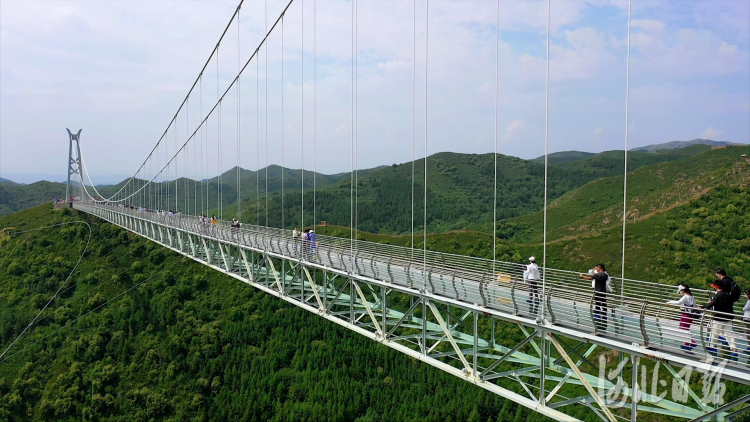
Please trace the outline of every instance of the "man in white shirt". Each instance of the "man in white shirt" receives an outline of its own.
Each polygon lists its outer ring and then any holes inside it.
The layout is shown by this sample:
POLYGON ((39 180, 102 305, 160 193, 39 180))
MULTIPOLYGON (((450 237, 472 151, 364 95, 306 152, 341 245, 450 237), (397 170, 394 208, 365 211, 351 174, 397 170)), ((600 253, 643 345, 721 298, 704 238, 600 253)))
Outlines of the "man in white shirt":
POLYGON ((538 306, 541 300, 538 283, 540 279, 540 275, 538 266, 535 261, 535 257, 529 257, 529 264, 526 265, 526 269, 523 274, 524 279, 529 286, 529 298, 526 302, 530 304, 530 313, 534 314, 537 312, 538 306))

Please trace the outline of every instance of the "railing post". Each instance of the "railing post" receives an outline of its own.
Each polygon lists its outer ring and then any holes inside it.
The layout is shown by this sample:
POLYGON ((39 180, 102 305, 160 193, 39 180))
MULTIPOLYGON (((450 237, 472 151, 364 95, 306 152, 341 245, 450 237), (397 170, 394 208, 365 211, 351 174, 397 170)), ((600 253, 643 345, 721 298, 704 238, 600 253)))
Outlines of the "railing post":
POLYGON ((550 318, 550 321, 553 325, 555 322, 555 316, 552 310, 551 303, 551 299, 553 287, 549 287, 549 292, 547 295, 547 310, 549 314, 550 318))
POLYGON ((643 347, 648 347, 649 343, 649 339, 645 327, 645 313, 647 306, 648 300, 644 298, 639 315, 639 323, 644 342, 643 347))

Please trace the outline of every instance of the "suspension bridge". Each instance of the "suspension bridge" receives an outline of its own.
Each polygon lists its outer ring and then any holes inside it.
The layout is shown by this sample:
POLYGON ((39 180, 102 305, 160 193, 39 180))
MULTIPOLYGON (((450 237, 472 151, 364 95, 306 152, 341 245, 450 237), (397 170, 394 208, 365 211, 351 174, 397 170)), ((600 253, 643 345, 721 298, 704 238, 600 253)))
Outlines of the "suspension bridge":
MULTIPOLYGON (((663 304, 675 296, 675 286, 625 278, 625 201, 623 205, 623 241, 622 274, 612 278, 612 292, 605 294, 607 307, 602 315, 593 286, 576 273, 546 266, 546 235, 538 288, 523 280, 525 266, 515 263, 435 252, 427 249, 427 159, 424 160, 424 192, 416 192, 412 170, 412 239, 415 235, 414 222, 422 219, 423 249, 359 241, 357 234, 357 68, 357 0, 351 2, 352 68, 351 221, 349 238, 318 235, 315 241, 302 240, 284 225, 285 203, 281 207, 281 227, 269 226, 267 165, 265 187, 255 178, 258 210, 265 198, 265 224, 259 211, 252 219, 242 215, 242 195, 237 194, 238 203, 230 216, 244 223, 239 227, 224 219, 221 176, 222 165, 222 107, 235 98, 236 125, 237 191, 241 191, 240 150, 252 145, 241 132, 241 83, 251 86, 256 106, 256 157, 260 165, 260 145, 263 141, 268 165, 268 77, 264 77, 265 127, 260 137, 260 69, 268 73, 268 39, 280 36, 283 79, 285 17, 296 13, 300 25, 312 25, 313 37, 313 102, 317 106, 317 12, 315 0, 291 0, 270 22, 266 11, 264 36, 254 42, 250 57, 241 57, 239 37, 243 2, 239 4, 201 71, 158 142, 129 180, 113 195, 101 195, 90 178, 81 150, 81 132, 69 133, 68 179, 70 206, 109 222, 326 319, 555 420, 577 420, 565 411, 575 406, 585 406, 602 421, 634 420, 649 413, 693 420, 733 420, 745 411, 750 394, 723 401, 724 383, 750 384, 750 362, 744 351, 750 327, 738 319, 734 319, 734 338, 720 338, 716 345, 710 342, 710 328, 728 316, 709 310, 697 313, 688 330, 680 325, 681 310, 663 304), (218 55, 224 40, 233 35, 232 28, 237 30, 237 71, 225 88, 220 87, 218 55), (203 85, 216 61, 216 100, 203 115, 203 85), (216 151, 217 182, 214 186, 208 177, 208 151, 216 151), (198 217, 214 208, 220 216, 214 224, 198 217), (190 128, 190 102, 200 121, 190 128), (422 217, 414 214, 414 202, 424 201, 422 217), (246 74, 254 69, 254 81, 246 74)), ((305 209, 305 184, 303 179, 300 227, 315 227, 315 181, 312 193, 312 209, 305 209)), ((429 67, 429 2, 425 2, 425 85, 429 67)), ((714 292, 694 288, 697 302, 710 301, 714 292)), ((428 100, 425 87, 425 158, 428 152, 428 100)), ((546 226, 548 162, 545 158, 545 235, 546 226)), ((317 120, 316 110, 306 116, 302 89, 302 119, 317 120)), ((416 58, 416 1, 414 8, 414 53, 416 58)), ((282 202, 284 197, 284 174, 282 161, 282 202)), ((281 139, 283 148, 283 89, 281 139)), ((549 52, 549 2, 547 47, 549 52)), ((498 25, 502 4, 498 2, 498 25)), ((311 140, 317 149, 317 135, 311 140)), ((628 19, 628 60, 630 24, 628 19)))

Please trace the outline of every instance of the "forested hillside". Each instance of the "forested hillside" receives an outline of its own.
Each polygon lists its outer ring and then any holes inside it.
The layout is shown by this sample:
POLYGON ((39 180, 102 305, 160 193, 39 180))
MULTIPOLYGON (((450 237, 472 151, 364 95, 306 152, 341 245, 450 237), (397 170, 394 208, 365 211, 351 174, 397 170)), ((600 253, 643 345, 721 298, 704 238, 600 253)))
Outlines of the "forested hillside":
MULTIPOLYGON (((429 233, 464 229, 473 224, 491 223, 493 216, 494 154, 437 153, 427 158, 427 224, 429 233)), ((377 233, 407 233, 411 231, 412 193, 412 162, 376 170, 358 178, 356 222, 359 229, 377 233)), ((498 154, 497 173, 497 220, 530 214, 542 208, 544 197, 544 163, 498 154)), ((597 179, 622 174, 624 170, 623 151, 608 151, 589 158, 549 165, 548 197, 553 199, 597 179)), ((332 224, 350 226, 352 201, 351 182, 347 179, 321 187, 316 193, 316 218, 332 224)), ((267 214, 265 197, 260 202, 250 201, 243 203, 243 215, 246 221, 265 223, 266 213, 271 226, 280 226, 282 213, 280 192, 276 191, 270 195, 267 214)), ((699 154, 711 148, 701 144, 687 148, 654 153, 629 153, 629 169, 636 169, 646 165, 673 161, 699 154)), ((302 198, 299 191, 287 191, 284 200, 284 223, 288 228, 301 223, 302 198)), ((423 159, 414 162, 414 212, 416 216, 423 215, 424 163, 423 159)), ((305 224, 312 224, 313 197, 308 190, 305 199, 305 224)), ((415 229, 421 230, 423 219, 415 218, 415 229)), ((234 207, 226 207, 223 212, 233 215, 234 207)))
POLYGON ((8 215, 37 205, 45 202, 49 202, 54 198, 65 198, 66 184, 45 181, 41 181, 27 185, 0 183, 0 216, 8 215))
MULTIPOLYGON (((70 225, 22 235, 9 235, 11 230, 23 230, 64 221, 87 220, 93 228, 93 240, 78 272, 34 327, 14 346, 7 359, 0 363, 0 420, 91 420, 114 421, 184 420, 327 421, 532 421, 545 419, 519 406, 286 303, 89 216, 66 210, 56 213, 45 205, 0 219, 0 267, 4 273, 0 285, 0 345, 8 345, 42 307, 71 270, 84 245, 88 231, 84 225, 70 225)), ((579 417, 587 418, 584 407, 579 417)))
MULTIPOLYGON (((280 226, 291 226, 301 224, 303 173, 297 169, 283 169, 275 164, 259 171, 239 169, 240 185, 237 184, 237 168, 230 169, 218 177, 198 181, 183 177, 169 181, 159 179, 140 191, 146 180, 137 179, 121 192, 127 196, 136 192, 129 204, 196 214, 205 213, 227 218, 236 217, 239 205, 243 222, 266 224, 280 226)), ((412 191, 415 196, 415 215, 423 214, 424 159, 411 163, 358 170, 356 192, 351 192, 351 173, 328 175, 304 171, 305 209, 313 210, 313 186, 315 186, 315 218, 339 225, 350 225, 352 196, 357 198, 356 223, 363 230, 381 233, 406 233, 411 231, 412 191), (414 183, 412 187, 412 167, 414 167, 414 183)), ((427 162, 427 224, 429 232, 444 232, 492 222, 494 174, 495 162, 492 154, 464 154, 443 152, 429 156, 427 162)), ((498 220, 528 215, 541 209, 544 197, 544 161, 497 155, 497 176, 498 220)), ((571 152, 554 153, 550 155, 548 198, 553 199, 597 179, 622 174, 624 167, 622 151, 609 151, 598 154, 571 152)), ((41 182, 32 185, 0 186, 0 215, 6 215, 64 195, 64 184, 41 182)), ((703 152, 711 146, 695 145, 677 150, 629 153, 629 170, 650 164, 674 161, 703 152)), ((97 190, 106 198, 114 194, 124 186, 125 181, 116 185, 98 186, 97 190)), ((313 224, 313 214, 308 212, 305 216, 305 224, 313 224)), ((415 219, 416 229, 422 229, 421 219, 415 219)))
MULTIPOLYGON (((91 224, 94 237, 81 266, 61 295, 0 364, 0 420, 129 420, 414 421, 543 421, 541 416, 340 327, 92 217, 66 209, 58 213, 45 205, 0 219, 0 268, 4 268, 0 294, 0 344, 8 345, 42 307, 71 270, 84 245, 88 231, 84 225, 71 225, 20 235, 10 233, 65 221, 85 220, 91 224)), ((656 266, 639 269, 651 277, 675 283, 722 262, 732 274, 748 274, 750 226, 750 190, 748 183, 716 188, 698 199, 629 225, 629 262, 656 262, 656 266)), ((581 267, 596 261, 619 258, 619 245, 609 241, 615 228, 591 236, 549 244, 550 266, 581 267)), ((461 231, 427 236, 429 249, 489 257, 492 250, 492 237, 480 232, 461 231)), ((517 246, 502 240, 498 244, 498 259, 520 261, 528 253, 538 254, 538 246, 517 246)), ((412 237, 362 233, 358 236, 369 240, 408 246, 412 237)), ((568 410, 584 420, 598 420, 596 415, 582 407, 568 410)), ((324 227, 320 231, 347 237, 348 227, 324 227)), ((731 383, 727 393, 734 398, 744 390, 731 383)), ((503 386, 522 392, 520 386, 510 383, 503 386)), ((415 236, 415 247, 421 247, 421 236, 415 236)), ((644 415, 643 420, 665 420, 644 415)), ((746 286, 746 278, 734 277, 746 286)))

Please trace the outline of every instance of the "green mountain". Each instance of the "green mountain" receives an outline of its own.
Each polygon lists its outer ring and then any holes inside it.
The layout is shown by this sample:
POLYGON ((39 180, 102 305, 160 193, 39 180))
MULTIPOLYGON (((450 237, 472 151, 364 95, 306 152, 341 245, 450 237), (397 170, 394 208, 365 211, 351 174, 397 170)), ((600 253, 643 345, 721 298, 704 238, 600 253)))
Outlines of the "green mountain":
MULTIPOLYGON (((352 221, 362 230, 381 233, 406 233, 412 230, 412 195, 414 195, 414 229, 422 230, 424 210, 424 159, 415 163, 414 186, 412 186, 412 163, 358 170, 356 192, 352 191, 350 173, 327 175, 304 171, 305 225, 312 223, 314 218, 338 225, 349 225, 352 221), (356 218, 352 219, 352 210, 356 205, 356 218), (313 199, 313 182, 317 190, 313 199)), ((283 169, 283 199, 282 192, 282 168, 274 165, 259 171, 240 169, 240 187, 237 186, 237 167, 218 176, 201 182, 185 178, 152 184, 135 196, 128 204, 158 209, 178 210, 194 214, 203 213, 235 217, 239 207, 244 221, 277 226, 292 226, 302 224, 302 170, 283 169)), ((492 154, 439 153, 428 157, 427 222, 428 232, 441 232, 490 223, 493 218, 494 159, 492 154)), ((497 216, 499 220, 523 216, 540 210, 544 200, 544 162, 498 155, 497 216)), ((621 174, 624 169, 622 151, 608 151, 598 154, 568 152, 551 154, 549 173, 548 199, 552 200, 595 179, 621 174)), ((51 184, 61 187, 59 191, 41 190, 39 184, 11 186, 15 189, 0 197, 0 215, 6 215, 63 195, 65 184, 51 184)), ((632 170, 644 165, 673 161, 705 151, 711 146, 695 145, 686 148, 660 151, 653 153, 629 152, 628 169, 632 170)), ((104 198, 113 195, 128 181, 115 185, 96 187, 104 198)), ((139 179, 127 188, 127 195, 139 189, 146 182, 139 179)))
POLYGON ((14 182, 8 179, 7 179, 0 177, 0 184, 9 185, 19 185, 19 183, 14 182))
POLYGON ((724 141, 715 141, 701 138, 697 138, 690 141, 676 141, 658 144, 654 144, 631 149, 631 151, 650 152, 663 150, 683 148, 694 145, 705 145, 710 147, 729 146, 735 146, 748 145, 746 144, 732 143, 724 141))
MULTIPOLYGON (((750 166, 739 157, 742 153, 750 153, 750 146, 736 147, 706 151, 700 154, 688 155, 681 159, 637 168, 628 173, 627 208, 628 220, 641 220, 696 199, 714 188, 724 186, 741 186, 750 176, 750 166)), ((577 237, 605 229, 622 226, 623 174, 593 181, 578 189, 569 192, 550 204, 547 213, 547 241, 570 237, 577 237)), ((498 224, 498 236, 517 242, 538 242, 542 240, 543 212, 539 211, 529 215, 503 221, 498 224)), ((676 151, 701 148, 697 145, 676 151)))
MULTIPOLYGON (((359 178, 354 195, 349 178, 323 186, 316 191, 315 205, 310 191, 305 196, 305 225, 312 224, 312 210, 315 209, 317 220, 324 220, 333 225, 349 226, 352 221, 352 208, 356 205, 356 226, 362 230, 377 233, 410 233, 412 226, 412 163, 408 163, 375 170, 359 178)), ((493 222, 494 178, 494 159, 492 154, 439 153, 428 157, 427 224, 429 233, 463 229, 493 222)), ((497 219, 501 220, 531 214, 541 209, 544 201, 544 163, 501 155, 497 155, 497 219)), ((615 176, 624 173, 624 151, 607 151, 585 159, 549 165, 548 199, 552 200, 597 179, 615 176)), ((266 214, 270 225, 282 226, 281 196, 279 192, 272 192, 266 209, 264 193, 262 201, 246 201, 242 213, 248 220, 265 222, 266 214)), ((629 170, 656 163, 675 161, 704 152, 707 147, 698 145, 687 148, 656 153, 629 152, 628 157, 629 170)), ((422 231, 424 214, 424 159, 415 162, 414 187, 414 229, 422 231)), ((284 198, 283 226, 290 227, 301 224, 302 197, 300 191, 288 190, 284 198)), ((228 207, 225 211, 233 212, 234 208, 228 207)))
MULTIPOLYGON (((584 158, 588 158, 597 155, 593 153, 577 151, 565 151, 561 152, 557 152, 548 154, 547 159, 548 164, 558 164, 573 161, 579 160, 584 158)), ((541 156, 531 160, 536 162, 545 163, 545 156, 541 156)))
POLYGON ((0 183, 0 216, 8 215, 37 205, 46 202, 51 202, 53 198, 57 198, 61 199, 65 197, 66 187, 66 183, 58 183, 45 181, 41 181, 27 185, 0 183))

